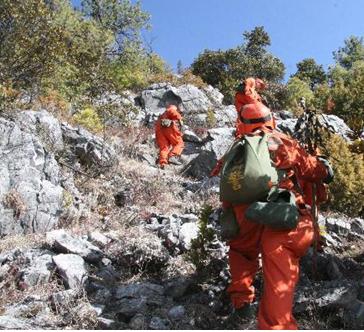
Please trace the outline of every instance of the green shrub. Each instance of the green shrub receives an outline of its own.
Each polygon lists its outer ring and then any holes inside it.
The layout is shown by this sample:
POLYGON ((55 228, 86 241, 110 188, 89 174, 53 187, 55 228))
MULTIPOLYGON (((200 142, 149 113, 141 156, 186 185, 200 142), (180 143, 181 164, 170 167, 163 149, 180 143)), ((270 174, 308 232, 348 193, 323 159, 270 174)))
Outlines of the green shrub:
POLYGON ((2 112, 12 110, 16 107, 15 102, 19 95, 19 91, 12 88, 8 86, 0 84, 0 112, 2 112))
POLYGON ((304 96, 307 107, 311 107, 314 99, 314 94, 311 90, 308 83, 303 81, 296 77, 292 77, 289 81, 287 85, 287 92, 286 107, 296 116, 302 115, 303 110, 301 106, 300 108, 299 101, 304 96))
POLYGON ((361 198, 364 197, 364 163, 363 154, 353 153, 350 149, 350 145, 338 135, 332 135, 325 141, 325 149, 329 155, 329 159, 333 167, 335 175, 334 180, 329 186, 331 195, 331 199, 329 203, 329 207, 334 210, 345 213, 350 216, 364 216, 364 200, 361 198))
POLYGON ((217 121, 215 114, 213 110, 214 109, 209 108, 207 112, 207 116, 206 119, 207 125, 209 128, 213 128, 216 125, 217 121))
POLYGON ((103 125, 102 122, 97 113, 93 108, 89 107, 87 107, 78 113, 73 117, 74 121, 78 124, 93 132, 99 132, 103 129, 103 125))
POLYGON ((191 262, 195 266, 197 270, 200 270, 207 266, 210 260, 210 255, 209 246, 215 237, 215 233, 212 227, 208 227, 209 217, 213 211, 212 207, 209 205, 205 205, 201 210, 200 214, 199 225, 199 233, 197 238, 193 239, 191 243, 191 247, 187 255, 187 260, 191 262))

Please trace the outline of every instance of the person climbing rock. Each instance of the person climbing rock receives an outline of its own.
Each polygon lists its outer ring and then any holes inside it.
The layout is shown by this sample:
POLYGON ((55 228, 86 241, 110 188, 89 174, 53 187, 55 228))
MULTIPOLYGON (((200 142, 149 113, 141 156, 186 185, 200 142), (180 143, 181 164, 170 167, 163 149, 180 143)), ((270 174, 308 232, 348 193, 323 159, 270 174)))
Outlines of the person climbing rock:
MULTIPOLYGON (((238 87, 235 96, 235 107, 238 114, 243 106, 249 104, 256 102, 262 102, 262 98, 257 91, 263 91, 266 87, 264 81, 258 78, 249 77, 242 82, 238 87)), ((236 125, 236 132, 238 132, 241 125, 241 121, 238 115, 236 125)))
MULTIPOLYGON (((228 239, 231 282, 227 290, 230 296, 234 310, 232 317, 246 318, 251 314, 250 305, 255 300, 255 291, 252 283, 259 267, 258 257, 261 253, 264 285, 259 305, 258 318, 258 329, 298 329, 292 311, 294 292, 299 276, 299 261, 313 242, 315 230, 311 208, 312 200, 312 188, 314 183, 318 191, 317 202, 325 200, 324 184, 332 180, 332 170, 327 162, 322 162, 322 157, 314 156, 307 153, 296 140, 275 130, 275 124, 269 108, 259 102, 242 105, 240 112, 241 125, 239 134, 242 138, 237 138, 236 142, 246 139, 240 151, 240 157, 249 142, 256 142, 258 150, 265 147, 268 167, 274 168, 280 175, 273 184, 269 178, 263 179, 271 189, 265 199, 248 203, 233 203, 226 200, 222 193, 224 188, 220 183, 220 197, 223 209, 222 215, 228 216, 229 222, 237 225, 236 232, 228 239), (290 211, 288 216, 284 209, 290 211)), ((232 158, 232 147, 219 162, 212 175, 220 174, 222 182, 225 174, 229 169, 229 164, 237 167, 239 159, 232 158)), ((239 168, 232 168, 226 182, 232 186, 232 190, 243 190, 241 181, 248 181, 238 172, 239 168)), ((251 189, 247 195, 253 195, 251 189)))
POLYGON ((182 165, 180 157, 184 148, 184 144, 181 131, 180 129, 183 125, 182 116, 175 105, 170 105, 162 115, 160 115, 155 125, 156 142, 160 150, 159 155, 158 163, 160 168, 164 168, 166 164, 182 165))

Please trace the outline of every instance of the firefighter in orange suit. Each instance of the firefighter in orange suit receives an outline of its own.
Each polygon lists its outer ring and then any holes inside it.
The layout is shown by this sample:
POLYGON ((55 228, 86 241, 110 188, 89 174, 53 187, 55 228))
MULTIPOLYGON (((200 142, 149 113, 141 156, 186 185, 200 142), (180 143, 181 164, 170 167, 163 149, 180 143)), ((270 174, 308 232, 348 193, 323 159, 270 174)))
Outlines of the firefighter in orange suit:
MULTIPOLYGON (((245 216, 245 212, 250 205, 242 204, 233 206, 228 202, 223 202, 223 208, 232 207, 240 228, 239 234, 229 242, 229 261, 231 276, 231 281, 228 290, 237 317, 247 315, 250 303, 254 300, 255 296, 253 281, 259 266, 258 261, 258 254, 262 255, 264 286, 263 294, 260 300, 258 316, 258 329, 297 329, 297 325, 292 313, 294 292, 299 276, 299 261, 312 243, 316 232, 310 207, 312 183, 316 183, 319 189, 318 201, 324 199, 323 186, 322 182, 331 180, 331 170, 320 158, 310 155, 301 147, 297 141, 275 130, 273 117, 269 109, 260 102, 242 106, 240 117, 242 124, 238 135, 255 134, 262 132, 268 132, 272 134, 268 142, 268 147, 273 161, 278 169, 285 169, 287 176, 279 184, 280 188, 289 190, 294 193, 300 214, 297 227, 290 230, 278 230, 262 224, 248 220, 245 216)), ((223 163, 222 159, 210 175, 217 175, 223 163)))
POLYGON ((239 90, 235 93, 235 107, 238 114, 236 126, 237 132, 242 130, 238 128, 241 126, 241 121, 239 115, 242 107, 245 105, 257 102, 262 102, 262 99, 258 92, 263 90, 267 87, 264 81, 258 78, 249 77, 242 82, 239 86, 239 90))
POLYGON ((164 168, 165 165, 170 163, 172 164, 179 165, 181 164, 180 157, 184 148, 184 144, 180 128, 182 125, 182 116, 175 105, 170 105, 162 115, 157 119, 155 126, 156 141, 158 146, 160 150, 158 163, 161 168, 164 168))

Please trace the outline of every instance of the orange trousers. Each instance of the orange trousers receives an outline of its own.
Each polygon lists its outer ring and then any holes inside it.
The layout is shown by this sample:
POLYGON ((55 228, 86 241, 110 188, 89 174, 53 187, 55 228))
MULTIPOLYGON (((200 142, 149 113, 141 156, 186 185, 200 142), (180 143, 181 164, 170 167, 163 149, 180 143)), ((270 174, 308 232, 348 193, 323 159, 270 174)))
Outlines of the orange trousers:
POLYGON ((301 215, 297 228, 290 231, 279 231, 248 221, 244 216, 247 206, 234 207, 235 214, 240 225, 240 234, 230 242, 229 261, 232 280, 228 290, 234 307, 239 308, 245 303, 251 303, 255 298, 253 283, 255 275, 259 267, 258 256, 261 252, 262 258, 264 287, 259 306, 258 319, 258 329, 297 329, 297 325, 292 313, 295 287, 299 277, 299 260, 305 253, 313 241, 314 232, 311 214, 301 215))
POLYGON ((168 159, 173 156, 177 156, 181 155, 184 148, 184 144, 181 132, 179 130, 174 124, 170 127, 162 127, 159 122, 156 125, 156 141, 158 146, 160 150, 159 157, 159 164, 163 165, 168 163, 168 159))

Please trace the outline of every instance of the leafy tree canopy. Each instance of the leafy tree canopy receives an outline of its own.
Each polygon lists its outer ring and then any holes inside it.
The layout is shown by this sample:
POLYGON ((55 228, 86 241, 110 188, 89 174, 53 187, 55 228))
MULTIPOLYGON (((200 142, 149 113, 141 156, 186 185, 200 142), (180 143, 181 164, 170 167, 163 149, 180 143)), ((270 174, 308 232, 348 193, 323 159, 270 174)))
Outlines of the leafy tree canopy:
POLYGON ((309 85, 311 89, 312 90, 319 85, 324 83, 327 79, 327 76, 324 69, 322 65, 318 65, 314 59, 312 58, 308 58, 303 60, 297 64, 297 72, 291 77, 296 77, 301 80, 309 84, 309 85))
POLYGON ((229 49, 225 51, 221 50, 215 51, 209 50, 205 50, 196 58, 191 66, 193 74, 200 76, 205 82, 219 89, 224 94, 226 103, 232 103, 235 92, 235 88, 239 83, 243 79, 250 76, 259 77, 269 82, 279 83, 283 78, 285 69, 283 64, 279 59, 268 52, 267 48, 270 44, 270 40, 269 36, 263 27, 257 27, 251 31, 243 32, 244 43, 235 48, 229 49))
POLYGON ((143 28, 149 28, 149 21, 150 15, 141 9, 141 5, 139 1, 134 4, 132 4, 130 0, 82 0, 81 5, 82 11, 86 17, 90 17, 91 18, 104 29, 109 30, 113 33, 117 47, 116 50, 119 54, 123 50, 125 41, 140 42, 140 30, 143 28))
POLYGON ((336 64, 340 65, 346 69, 350 69, 355 62, 360 60, 364 60, 364 49, 363 38, 354 36, 350 36, 344 43, 344 47, 339 48, 339 50, 333 53, 336 64))

